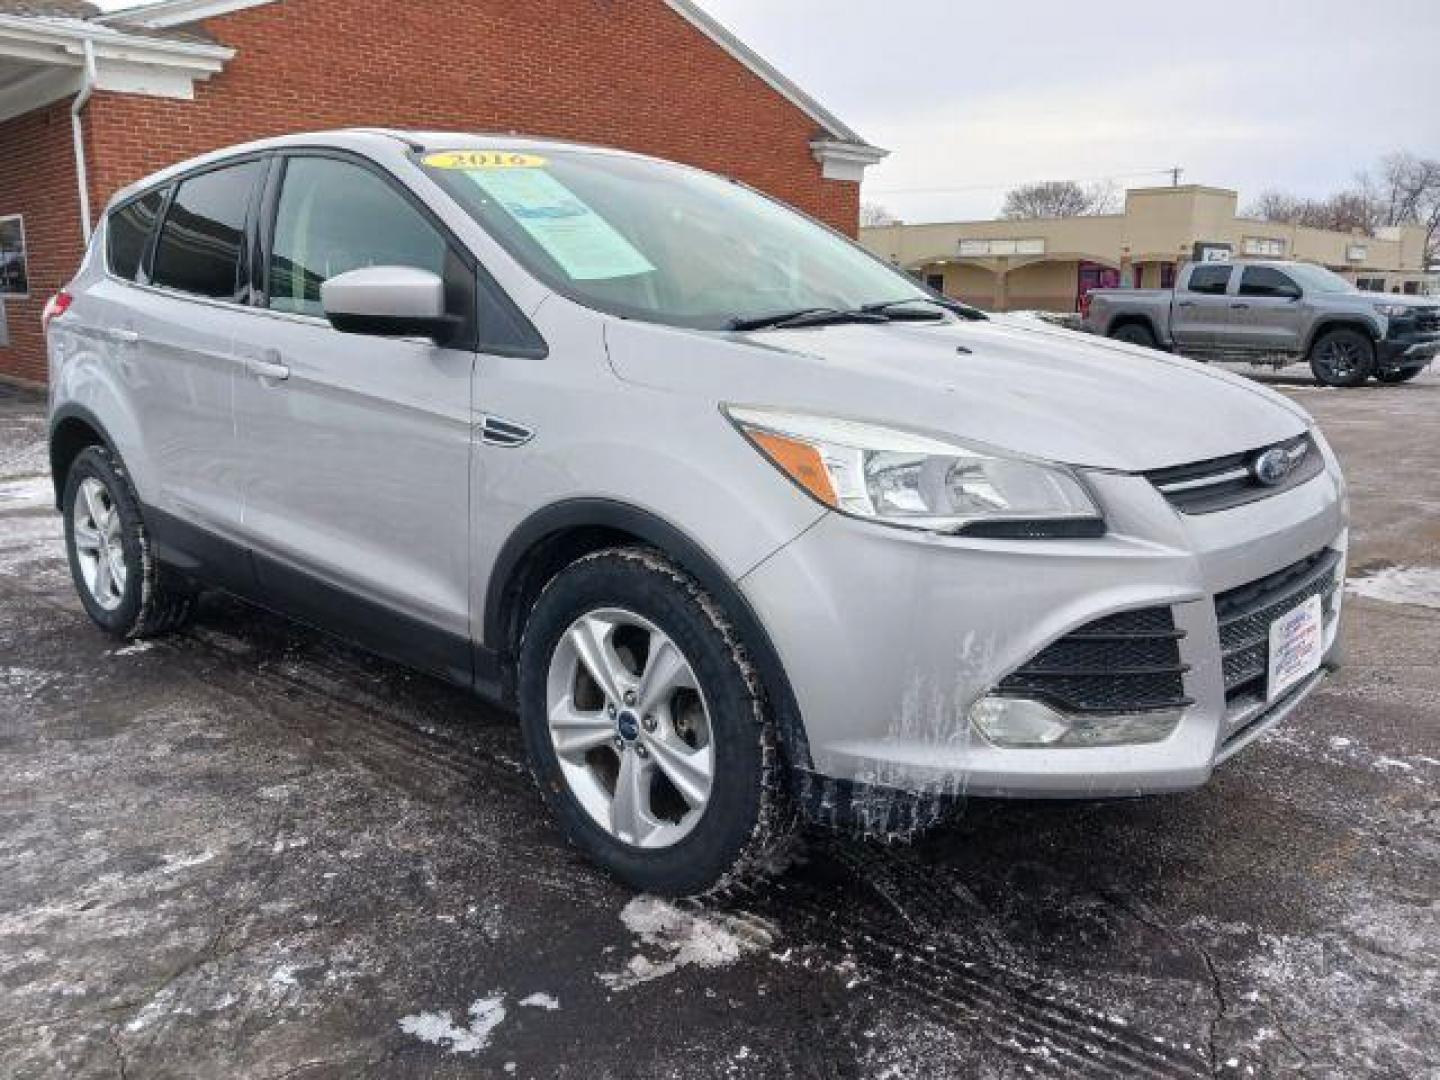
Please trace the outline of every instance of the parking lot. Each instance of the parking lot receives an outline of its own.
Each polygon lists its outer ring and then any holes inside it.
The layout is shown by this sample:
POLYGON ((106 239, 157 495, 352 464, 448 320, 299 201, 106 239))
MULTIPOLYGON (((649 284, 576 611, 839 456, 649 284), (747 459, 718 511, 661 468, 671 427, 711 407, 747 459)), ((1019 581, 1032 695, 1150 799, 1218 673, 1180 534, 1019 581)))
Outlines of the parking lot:
POLYGON ((514 722, 451 689, 219 596, 206 601, 198 621, 180 637, 121 648, 91 627, 72 591, 45 471, 43 401, 0 389, 0 1074, 19 1077, 260 1077, 443 1076, 594 1077, 1431 1076, 1440 1057, 1440 471, 1440 373, 1404 386, 1322 391, 1301 378, 1272 380, 1316 415, 1348 469, 1354 518, 1345 669, 1280 729, 1222 768, 1205 790, 1167 798, 1087 803, 968 802, 945 828, 912 847, 810 835, 769 886, 710 910, 629 896, 564 847, 529 783, 514 722))

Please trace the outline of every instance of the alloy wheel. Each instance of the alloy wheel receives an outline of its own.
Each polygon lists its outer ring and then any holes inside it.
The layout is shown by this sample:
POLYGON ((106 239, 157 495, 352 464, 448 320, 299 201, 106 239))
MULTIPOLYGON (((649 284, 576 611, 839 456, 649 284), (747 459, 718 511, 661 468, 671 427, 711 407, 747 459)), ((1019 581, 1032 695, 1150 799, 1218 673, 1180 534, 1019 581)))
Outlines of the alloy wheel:
POLYGON ((713 787, 715 759, 708 708, 694 669, 677 644, 653 622, 623 609, 605 608, 581 614, 562 635, 553 652, 547 677, 547 725, 561 771, 572 794, 595 823, 622 843, 649 849, 672 847, 692 831, 708 807, 713 787))
POLYGON ((119 512, 111 493, 101 481, 88 476, 80 484, 76 494, 72 515, 73 541, 82 579, 90 595, 101 608, 107 611, 115 610, 123 600, 128 574, 123 547, 121 522, 119 512))
POLYGON ((1363 362, 1362 351, 1356 343, 1342 339, 1331 339, 1322 343, 1317 351, 1317 360, 1319 364, 1330 377, 1337 380, 1344 380, 1353 377, 1359 370, 1363 362))

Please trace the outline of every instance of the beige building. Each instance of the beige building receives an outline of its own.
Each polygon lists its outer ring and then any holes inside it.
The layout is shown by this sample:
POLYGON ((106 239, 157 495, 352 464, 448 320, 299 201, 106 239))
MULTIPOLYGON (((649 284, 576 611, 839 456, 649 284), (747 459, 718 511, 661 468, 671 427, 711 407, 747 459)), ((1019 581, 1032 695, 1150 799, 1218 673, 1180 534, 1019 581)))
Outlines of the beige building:
POLYGON ((1067 312, 1077 310, 1082 294, 1100 286, 1170 287, 1178 266, 1193 259, 1292 259, 1322 264, 1371 291, 1440 294, 1440 276, 1424 273, 1424 230, 1414 226, 1385 229, 1375 238, 1238 217, 1238 193, 1225 189, 1187 185, 1128 190, 1122 214, 1052 219, 978 221, 888 226, 861 230, 861 241, 873 252, 924 279, 947 294, 993 311, 1032 309, 1067 312))

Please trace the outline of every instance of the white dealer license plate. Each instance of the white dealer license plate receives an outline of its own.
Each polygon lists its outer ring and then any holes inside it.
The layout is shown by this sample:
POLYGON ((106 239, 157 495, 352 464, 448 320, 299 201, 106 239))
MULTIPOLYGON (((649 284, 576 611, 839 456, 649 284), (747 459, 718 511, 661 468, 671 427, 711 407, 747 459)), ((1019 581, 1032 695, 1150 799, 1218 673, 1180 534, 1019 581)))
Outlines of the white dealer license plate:
POLYGON ((1320 596, 1315 596, 1271 623, 1269 637, 1268 699, 1273 700, 1317 670, 1321 665, 1323 645, 1323 616, 1320 596))

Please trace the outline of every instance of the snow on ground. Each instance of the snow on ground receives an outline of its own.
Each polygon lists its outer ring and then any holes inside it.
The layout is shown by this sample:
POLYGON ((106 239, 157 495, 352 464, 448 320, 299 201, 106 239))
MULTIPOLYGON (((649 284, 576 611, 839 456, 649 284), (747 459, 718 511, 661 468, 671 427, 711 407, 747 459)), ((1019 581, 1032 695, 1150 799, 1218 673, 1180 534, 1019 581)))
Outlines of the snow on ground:
POLYGON ((457 1024, 449 1011, 424 1012, 404 1017, 398 1022, 401 1029, 425 1042, 444 1047, 451 1053, 475 1053, 488 1047, 494 1030, 507 1017, 503 993, 475 1000, 468 1009, 470 1020, 468 1026, 462 1027, 457 1024))
POLYGON ((529 995, 518 1002, 519 1006, 538 1008, 550 1011, 558 1010, 560 1006, 558 999, 552 995, 540 991, 529 995))
POLYGON ((697 910, 691 911, 654 897, 640 896, 629 902, 621 913, 621 920, 638 938, 643 951, 635 953, 621 973, 598 973, 598 978, 612 990, 624 989, 671 974, 684 967, 717 968, 733 964, 746 954, 768 950, 775 935, 769 927, 731 916, 697 910))
POLYGON ((13 509, 46 508, 52 507, 54 503, 54 490, 50 477, 42 475, 0 482, 0 509, 9 510, 13 509))
POLYGON ((1346 583, 1348 593, 1390 603, 1413 605, 1440 609, 1440 569, 1428 567, 1386 567, 1364 577, 1352 578, 1346 583))

